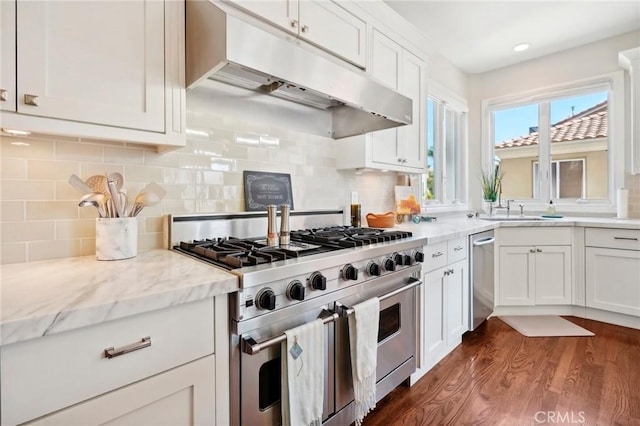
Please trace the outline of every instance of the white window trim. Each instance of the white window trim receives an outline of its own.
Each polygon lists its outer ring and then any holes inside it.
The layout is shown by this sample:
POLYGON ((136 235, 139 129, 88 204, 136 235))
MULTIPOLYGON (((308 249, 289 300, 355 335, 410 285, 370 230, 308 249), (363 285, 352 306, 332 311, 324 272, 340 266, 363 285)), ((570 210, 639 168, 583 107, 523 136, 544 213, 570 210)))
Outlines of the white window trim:
MULTIPOLYGON (((551 166, 553 169, 555 164, 556 171, 556 185, 555 192, 558 193, 560 192, 560 172, 559 163, 566 162, 581 162, 582 166, 581 197, 582 198, 586 192, 586 162, 584 158, 570 158, 566 159, 551 160, 551 166)), ((533 179, 533 187, 532 191, 535 198, 536 190, 539 191, 537 187, 540 181, 536 178, 535 167, 537 164, 539 168, 539 161, 534 161, 532 169, 533 179)), ((559 199, 560 198, 553 198, 554 200, 559 199)))
MULTIPOLYGON (((464 114, 465 119, 460 128, 461 167, 459 179, 460 191, 462 202, 450 204, 444 204, 439 201, 429 203, 422 200, 422 213, 441 213, 465 211, 469 209, 468 178, 468 114, 469 110, 467 101, 443 85, 432 79, 427 79, 427 92, 426 96, 434 98, 453 109, 464 114)), ((434 134, 435 141, 434 148, 437 156, 433 161, 442 163, 445 159, 443 146, 441 148, 441 138, 434 134)), ((438 193, 442 193, 442 167, 436 167, 434 176, 435 182, 434 188, 438 193)), ((441 121, 440 129, 444 129, 444 117, 436 116, 433 120, 437 119, 441 121)), ((420 192, 424 192, 423 187, 420 192)))
MULTIPOLYGON (((579 95, 607 86, 609 102, 608 135, 608 170, 609 174, 608 185, 608 199, 603 201, 591 200, 574 200, 560 199, 554 202, 560 212, 616 213, 616 189, 624 186, 625 160, 625 133, 624 116, 625 84, 623 71, 616 71, 611 73, 542 88, 501 97, 482 100, 482 169, 487 170, 492 167, 494 147, 492 141, 493 121, 492 112, 499 109, 552 100, 569 95, 579 95)), ((548 188, 541 188, 547 194, 540 194, 541 200, 517 200, 531 211, 544 211, 546 207, 545 199, 549 199, 548 188)), ((544 153, 541 146, 540 158, 544 158, 544 153)), ((544 174, 550 170, 542 170, 544 174)))

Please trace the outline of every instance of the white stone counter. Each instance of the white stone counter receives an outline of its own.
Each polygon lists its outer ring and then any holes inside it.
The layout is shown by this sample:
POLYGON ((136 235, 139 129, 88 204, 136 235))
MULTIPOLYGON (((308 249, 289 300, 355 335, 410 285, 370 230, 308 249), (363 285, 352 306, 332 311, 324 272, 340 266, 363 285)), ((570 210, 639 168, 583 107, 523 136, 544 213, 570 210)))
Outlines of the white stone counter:
POLYGON ((97 261, 94 256, 87 256, 0 266, 0 344, 7 344, 60 332, 111 320, 236 291, 239 287, 239 280, 235 275, 170 250, 154 250, 139 253, 135 258, 115 261, 97 261))

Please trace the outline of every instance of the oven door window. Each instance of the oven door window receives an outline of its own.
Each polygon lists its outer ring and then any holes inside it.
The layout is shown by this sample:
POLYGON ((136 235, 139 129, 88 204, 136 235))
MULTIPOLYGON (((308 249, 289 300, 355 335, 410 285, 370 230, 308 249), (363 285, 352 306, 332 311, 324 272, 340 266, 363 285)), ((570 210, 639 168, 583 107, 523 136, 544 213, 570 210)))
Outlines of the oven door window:
POLYGON ((380 311, 379 316, 379 320, 378 343, 382 342, 399 331, 401 327, 401 307, 400 303, 397 303, 380 311))
POLYGON ((260 411, 264 411, 280 401, 281 385, 281 358, 279 357, 264 363, 259 370, 259 407, 260 411))

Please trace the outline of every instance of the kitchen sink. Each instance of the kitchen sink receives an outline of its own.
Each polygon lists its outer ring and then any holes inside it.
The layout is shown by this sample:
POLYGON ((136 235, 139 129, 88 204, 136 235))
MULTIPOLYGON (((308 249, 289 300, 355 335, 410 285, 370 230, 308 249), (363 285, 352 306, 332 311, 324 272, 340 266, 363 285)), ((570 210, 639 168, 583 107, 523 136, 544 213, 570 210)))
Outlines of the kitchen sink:
POLYGON ((535 221, 542 220, 542 218, 537 216, 522 216, 524 217, 516 216, 490 216, 492 217, 486 216, 480 216, 479 219, 491 221, 535 221))

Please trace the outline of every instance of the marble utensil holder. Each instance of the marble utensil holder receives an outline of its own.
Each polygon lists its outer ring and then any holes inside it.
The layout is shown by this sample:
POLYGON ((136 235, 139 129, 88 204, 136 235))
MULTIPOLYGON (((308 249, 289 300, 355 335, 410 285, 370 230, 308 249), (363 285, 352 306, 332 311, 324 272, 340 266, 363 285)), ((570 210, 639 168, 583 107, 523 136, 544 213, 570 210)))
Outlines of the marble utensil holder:
POLYGON ((131 258, 137 256, 137 219, 134 217, 126 217, 122 218, 96 218, 96 256, 97 260, 118 260, 131 258))

